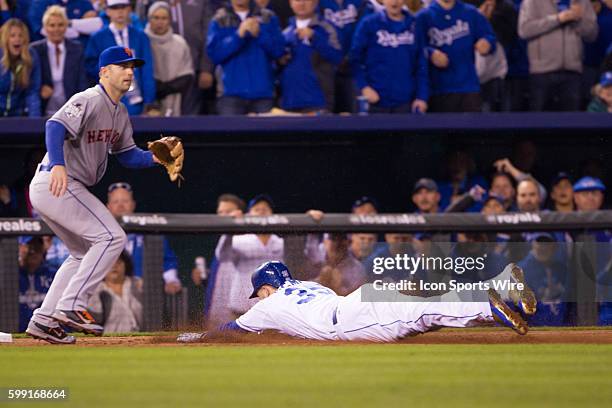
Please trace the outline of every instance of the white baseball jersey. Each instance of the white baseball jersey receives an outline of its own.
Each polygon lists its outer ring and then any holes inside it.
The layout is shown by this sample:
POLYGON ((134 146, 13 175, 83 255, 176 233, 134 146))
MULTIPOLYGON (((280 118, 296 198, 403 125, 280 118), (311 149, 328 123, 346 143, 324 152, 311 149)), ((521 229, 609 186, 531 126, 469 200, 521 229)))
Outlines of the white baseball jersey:
POLYGON ((397 293, 399 297, 405 296, 405 301, 387 302, 372 302, 362 301, 361 292, 363 286, 347 296, 339 296, 329 289, 317 283, 289 280, 272 295, 257 303, 246 313, 236 320, 236 324, 242 329, 253 332, 260 332, 264 330, 276 330, 287 335, 304 338, 322 340, 362 340, 380 342, 392 342, 407 336, 426 332, 432 329, 442 327, 468 327, 494 322, 489 302, 466 302, 448 301, 454 298, 454 294, 440 297, 439 301, 423 301, 397 293))
POLYGON ((289 280, 278 289, 276 293, 258 302, 243 315, 236 319, 236 324, 243 329, 252 332, 260 332, 267 329, 276 330, 288 335, 303 338, 323 340, 337 340, 333 324, 333 317, 340 298, 331 290, 315 282, 305 281, 289 280))

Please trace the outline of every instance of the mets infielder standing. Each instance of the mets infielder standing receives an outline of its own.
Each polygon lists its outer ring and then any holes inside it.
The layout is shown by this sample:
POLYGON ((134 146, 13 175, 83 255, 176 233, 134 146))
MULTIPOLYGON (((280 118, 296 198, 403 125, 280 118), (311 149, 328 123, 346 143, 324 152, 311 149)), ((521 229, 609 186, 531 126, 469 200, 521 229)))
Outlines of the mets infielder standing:
POLYGON ((123 166, 131 168, 144 168, 153 166, 158 160, 149 152, 140 149, 134 144, 133 132, 126 108, 120 101, 132 84, 135 68, 142 66, 145 62, 134 57, 130 49, 115 46, 104 50, 99 57, 99 84, 73 96, 62 108, 47 121, 45 137, 47 152, 30 185, 30 200, 37 212, 69 249, 70 255, 59 269, 40 308, 35 311, 26 331, 30 336, 53 343, 75 343, 75 338, 66 334, 59 324, 68 326, 78 331, 101 336, 103 329, 86 310, 89 297, 119 256, 126 244, 126 234, 106 207, 87 189, 100 181, 106 170, 109 153, 116 156, 123 166))
MULTIPOLYGON (((286 266, 279 261, 263 263, 252 275, 253 292, 251 298, 257 297, 261 300, 244 314, 235 320, 221 326, 220 331, 261 332, 267 330, 275 330, 288 335, 302 338, 320 340, 350 340, 384 342, 392 342, 408 336, 422 333, 442 327, 469 327, 492 324, 496 321, 523 335, 528 332, 528 325, 518 312, 512 310, 495 290, 489 289, 488 300, 473 302, 458 302, 452 293, 447 298, 444 294, 439 301, 407 301, 387 302, 363 302, 361 294, 363 286, 347 296, 338 296, 331 290, 315 282, 293 280, 286 266)), ((510 263, 501 274, 509 274, 516 283, 520 283, 522 288, 510 296, 525 315, 533 315, 536 310, 536 299, 532 290, 527 287, 522 269, 510 263)), ((207 333, 183 333, 178 338, 178 342, 196 342, 206 337, 207 333)))

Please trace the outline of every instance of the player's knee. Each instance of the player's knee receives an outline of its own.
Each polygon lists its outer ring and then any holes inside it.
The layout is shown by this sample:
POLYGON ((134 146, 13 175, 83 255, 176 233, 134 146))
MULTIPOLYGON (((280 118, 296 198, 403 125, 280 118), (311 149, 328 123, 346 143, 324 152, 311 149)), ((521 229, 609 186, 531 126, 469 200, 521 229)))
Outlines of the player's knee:
POLYGON ((119 227, 109 230, 104 238, 104 241, 107 241, 112 249, 117 251, 121 251, 125 248, 127 241, 127 237, 125 232, 119 227))
POLYGON ((125 232, 121 228, 120 230, 113 232, 113 236, 114 246, 122 250, 124 249, 127 243, 127 236, 125 232))

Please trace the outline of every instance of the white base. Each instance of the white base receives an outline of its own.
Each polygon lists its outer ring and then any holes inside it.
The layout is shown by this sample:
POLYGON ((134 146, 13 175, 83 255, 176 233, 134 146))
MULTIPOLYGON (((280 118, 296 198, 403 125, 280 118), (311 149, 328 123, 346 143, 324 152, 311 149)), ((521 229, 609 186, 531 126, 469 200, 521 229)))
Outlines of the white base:
POLYGON ((12 343, 12 336, 10 333, 6 333, 0 332, 0 343, 12 343))

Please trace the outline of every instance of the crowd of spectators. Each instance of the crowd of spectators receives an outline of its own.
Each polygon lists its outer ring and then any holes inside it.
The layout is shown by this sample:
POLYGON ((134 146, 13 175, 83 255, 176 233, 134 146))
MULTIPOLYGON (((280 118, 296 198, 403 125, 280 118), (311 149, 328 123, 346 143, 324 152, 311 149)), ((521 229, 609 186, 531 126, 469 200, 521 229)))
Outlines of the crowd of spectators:
MULTIPOLYGON (((220 237, 206 273, 195 266, 189 276, 179 276, 177 258, 167 238, 163 238, 163 268, 159 272, 166 295, 173 296, 185 291, 186 286, 205 287, 206 316, 208 322, 222 322, 246 312, 256 300, 249 300, 251 270, 266 260, 279 259, 290 265, 295 278, 318 281, 342 295, 348 294, 364 283, 378 278, 372 274, 374 259, 405 254, 448 255, 487 253, 487 268, 475 278, 487 279, 498 274, 508 262, 516 262, 525 269, 528 282, 537 293, 540 303, 533 324, 558 325, 572 323, 568 306, 569 292, 573 287, 572 261, 573 243, 587 241, 597 243, 595 264, 600 303, 599 324, 612 324, 612 294, 605 292, 611 279, 610 263, 612 236, 610 231, 583 231, 574 233, 558 231, 505 234, 456 233, 376 234, 358 233, 309 234, 305 236, 282 236, 275 234, 227 234, 220 237), (466 246, 447 247, 452 241, 466 246)), ((438 179, 420 178, 412 186, 410 201, 405 200, 405 211, 420 214, 468 212, 496 215, 505 213, 597 211, 603 207, 606 188, 602 171, 592 164, 575 172, 559 171, 550 182, 536 179, 534 145, 529 141, 522 141, 514 147, 517 158, 503 157, 493 162, 490 174, 479 173, 470 154, 463 150, 453 150, 447 155, 445 176, 438 179)), ((92 298, 91 309, 104 323, 107 331, 139 330, 142 321, 143 235, 129 233, 125 251, 92 298)), ((70 253, 57 237, 22 237, 19 242, 20 306, 23 325, 27 324, 30 314, 41 302, 56 271, 70 253)), ((24 176, 11 187, 0 186, 0 216, 36 216, 27 202, 27 187, 33 165, 40 157, 40 152, 34 151, 28 156, 24 176)), ((246 202, 234 194, 223 194, 218 198, 217 215, 240 218, 245 215, 270 216, 276 211, 273 199, 269 194, 259 194, 246 202)), ((133 189, 127 182, 116 182, 107 187, 107 207, 117 217, 132 214, 137 208, 133 189)), ((346 210, 358 215, 376 214, 385 210, 374 197, 362 196, 346 210)), ((406 271, 391 270, 384 273, 387 279, 405 279, 406 271)), ((306 213, 317 222, 325 217, 324 209, 311 209, 306 213)), ((430 271, 418 271, 414 277, 432 279, 430 271)), ((292 213, 298 209, 284 209, 292 213)))
POLYGON ((471 112, 490 111, 573 111, 612 112, 612 0, 229 0, 167 0, 0 0, 0 112, 2 116, 46 116, 52 114, 71 96, 97 82, 100 51, 112 45, 124 45, 149 63, 136 71, 133 85, 123 100, 131 115, 163 116, 266 113, 280 106, 279 113, 308 114, 354 112, 368 109, 372 113, 471 112))
MULTIPOLYGON (((220 322, 237 315, 250 306, 246 299, 250 292, 249 267, 267 259, 279 259, 291 265, 292 273, 297 279, 318 281, 342 295, 348 294, 366 282, 382 278, 392 280, 406 279, 412 276, 404 270, 386 269, 384 276, 373 274, 374 259, 382 257, 387 258, 405 254, 412 256, 486 256, 485 269, 472 276, 466 273, 459 277, 465 280, 486 280, 500 275, 510 261, 524 267, 528 283, 536 292, 539 301, 537 313, 530 322, 535 325, 565 325, 573 322, 569 307, 574 287, 571 256, 575 251, 574 242, 595 242, 597 287, 599 303, 599 324, 612 324, 611 303, 607 289, 612 271, 610 267, 612 235, 607 231, 573 233, 558 231, 504 234, 468 233, 364 234, 309 234, 300 238, 301 245, 297 245, 288 238, 272 235, 223 235, 219 241, 208 282, 210 302, 207 312, 208 322, 220 322)), ((454 189, 447 205, 442 205, 441 183, 429 178, 419 179, 414 185, 411 198, 417 213, 430 214, 463 211, 494 215, 515 212, 521 213, 546 211, 573 212, 595 211, 602 208, 606 187, 599 177, 590 175, 573 178, 568 172, 559 172, 546 187, 531 175, 518 169, 506 158, 497 162, 495 171, 488 179, 465 173, 464 178, 449 183, 454 189), (479 182, 462 191, 469 175, 479 182)), ((232 194, 223 194, 218 200, 218 215, 243 217, 244 201, 232 194)), ((271 215, 273 206, 272 199, 265 194, 252 199, 246 208, 248 214, 271 215), (252 210, 260 205, 264 211, 252 210)), ((350 212, 361 215, 375 214, 383 210, 374 198, 365 196, 354 202, 350 212)), ((423 279, 438 279, 430 269, 417 270, 414 276, 423 279)), ((326 216, 322 210, 310 210, 306 213, 317 222, 326 216)))

